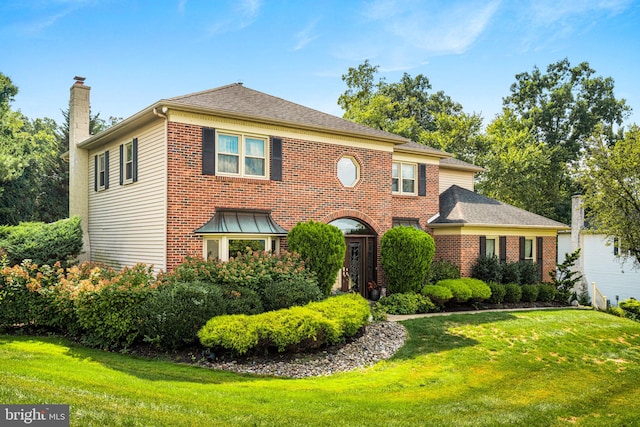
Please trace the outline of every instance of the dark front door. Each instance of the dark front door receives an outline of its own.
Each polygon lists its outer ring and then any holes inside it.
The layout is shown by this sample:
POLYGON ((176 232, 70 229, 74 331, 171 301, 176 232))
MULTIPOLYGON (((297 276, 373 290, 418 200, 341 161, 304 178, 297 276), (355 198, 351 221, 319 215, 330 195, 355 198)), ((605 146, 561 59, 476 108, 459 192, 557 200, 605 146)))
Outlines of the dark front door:
POLYGON ((360 293, 363 297, 368 298, 368 283, 376 281, 376 256, 375 237, 371 236, 358 237, 354 236, 345 236, 346 246, 346 253, 344 267, 345 267, 346 283, 343 284, 343 290, 356 292, 360 293))

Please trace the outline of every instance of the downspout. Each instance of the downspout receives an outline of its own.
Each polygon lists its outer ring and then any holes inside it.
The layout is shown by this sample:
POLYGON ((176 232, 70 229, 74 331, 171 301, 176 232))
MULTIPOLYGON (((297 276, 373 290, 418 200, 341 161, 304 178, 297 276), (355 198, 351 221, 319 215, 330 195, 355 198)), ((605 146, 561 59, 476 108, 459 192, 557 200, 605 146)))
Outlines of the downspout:
POLYGON ((164 119, 164 141, 165 145, 164 152, 164 156, 165 172, 164 177, 165 181, 164 185, 165 189, 164 202, 164 236, 163 243, 164 263, 163 270, 167 272, 168 256, 167 251, 168 243, 167 245, 168 235, 168 196, 169 192, 168 183, 168 142, 168 115, 167 117, 168 107, 162 107, 162 112, 159 112, 154 106, 153 110, 153 114, 158 117, 164 119))

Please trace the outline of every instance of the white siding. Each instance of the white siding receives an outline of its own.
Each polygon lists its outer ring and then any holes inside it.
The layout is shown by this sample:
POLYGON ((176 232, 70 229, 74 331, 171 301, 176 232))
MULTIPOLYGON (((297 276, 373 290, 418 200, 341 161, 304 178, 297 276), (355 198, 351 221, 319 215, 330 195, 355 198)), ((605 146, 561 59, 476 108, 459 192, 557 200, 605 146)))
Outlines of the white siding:
MULTIPOLYGON (((608 244, 608 240, 604 235, 583 233, 580 237, 584 262, 584 276, 589 286, 589 292, 591 292, 591 283, 595 282, 599 290, 614 306, 616 302, 616 294, 620 301, 633 297, 637 299, 640 298, 640 271, 634 267, 633 259, 627 259, 625 263, 623 258, 615 256, 612 245, 608 244)), ((565 253, 571 252, 570 234, 559 235, 558 248, 558 262, 564 261, 565 253)))
POLYGON ((165 125, 163 121, 157 121, 130 134, 98 150, 92 150, 89 154, 89 230, 91 245, 91 260, 104 263, 115 268, 120 268, 138 263, 152 264, 157 272, 166 269, 166 172, 167 171, 165 125), (129 142, 138 137, 138 182, 123 185, 119 184, 120 144, 129 142), (109 188, 99 192, 94 191, 94 155, 109 150, 109 188))
POLYGON ((472 191, 474 191, 474 172, 449 169, 440 167, 439 172, 439 194, 441 194, 453 185, 457 185, 462 188, 472 191))

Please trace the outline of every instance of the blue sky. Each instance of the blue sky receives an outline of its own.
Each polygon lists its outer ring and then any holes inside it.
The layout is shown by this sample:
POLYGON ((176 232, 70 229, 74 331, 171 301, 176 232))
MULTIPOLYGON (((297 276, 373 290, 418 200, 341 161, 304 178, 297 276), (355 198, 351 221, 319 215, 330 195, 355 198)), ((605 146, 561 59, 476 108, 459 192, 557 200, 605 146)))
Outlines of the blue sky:
POLYGON ((586 60, 598 74, 614 78, 617 98, 625 98, 634 111, 628 122, 640 122, 640 2, 629 0, 342 0, 291 1, 253 0, 47 0, 4 1, 0 3, 0 38, 3 48, 0 57, 0 72, 7 74, 20 89, 13 106, 32 118, 48 116, 61 121, 60 109, 66 109, 74 75, 87 76, 86 84, 92 87, 92 111, 104 117, 127 117, 158 100, 241 81, 245 86, 339 116, 338 97, 346 88, 340 76, 367 59, 380 67, 380 76, 397 82, 403 73, 427 75, 435 91, 440 89, 464 106, 465 111, 481 113, 487 123, 500 111, 503 97, 507 96, 517 73, 531 71, 535 65, 544 70, 550 64, 567 57, 574 66, 586 60))

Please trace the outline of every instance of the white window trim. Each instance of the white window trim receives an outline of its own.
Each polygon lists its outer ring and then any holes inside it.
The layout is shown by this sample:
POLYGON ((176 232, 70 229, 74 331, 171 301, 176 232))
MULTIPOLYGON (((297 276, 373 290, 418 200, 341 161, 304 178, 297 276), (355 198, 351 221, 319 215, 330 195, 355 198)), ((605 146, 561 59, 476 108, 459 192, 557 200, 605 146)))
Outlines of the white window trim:
POLYGON ((203 238, 203 258, 207 260, 207 242, 211 240, 217 240, 219 244, 218 252, 220 261, 229 261, 229 240, 265 240, 265 248, 266 252, 270 252, 275 242, 275 253, 280 254, 280 237, 271 235, 257 235, 241 234, 219 235, 205 235, 203 238))
POLYGON ((338 179, 343 186, 347 188, 352 188, 356 186, 360 180, 360 165, 356 158, 352 156, 346 155, 341 157, 336 164, 337 172, 338 179), (338 173, 339 171, 339 162, 345 159, 351 161, 354 166, 355 166, 356 170, 356 175, 355 179, 352 184, 346 185, 340 178, 338 173))
MULTIPOLYGON (((392 189, 392 194, 400 195, 404 195, 415 196, 418 194, 418 188, 419 183, 418 174, 418 163, 405 162, 393 161, 392 164, 398 164, 398 191, 393 191, 392 189), (414 179, 413 177, 414 185, 414 192, 404 192, 403 189, 402 165, 408 166, 412 166, 414 170, 414 179)), ((393 172, 392 174, 392 180, 393 178, 393 172)))
POLYGON ((102 191, 106 189, 106 183, 107 179, 106 172, 106 151, 103 152, 96 155, 98 160, 97 165, 96 177, 97 181, 97 187, 98 191, 102 191), (103 173, 103 178, 101 183, 101 173, 103 173))
POLYGON ((525 257, 524 260, 527 261, 535 262, 536 261, 537 253, 536 243, 537 239, 534 237, 530 237, 532 238, 525 237, 525 251, 526 253, 526 244, 527 240, 532 242, 531 247, 531 257, 527 257, 525 253, 525 257))
POLYGON ((489 235, 485 236, 485 252, 487 257, 491 256, 492 255, 498 257, 500 256, 500 237, 498 236, 489 235), (486 241, 490 241, 488 240, 494 240, 495 244, 494 245, 494 249, 495 253, 494 254, 490 254, 486 253, 486 241))
POLYGON ((254 179, 269 179, 270 173, 269 166, 270 168, 270 155, 269 148, 270 150, 269 138, 268 136, 230 131, 220 130, 216 129, 215 146, 215 163, 216 175, 222 176, 239 177, 254 179), (219 144, 219 135, 225 135, 238 137, 238 141, 239 145, 238 152, 239 163, 238 168, 238 173, 233 173, 220 171, 219 166, 220 166, 219 155, 221 154, 219 144), (263 140, 265 144, 264 149, 264 158, 252 156, 247 156, 245 148, 246 148, 246 138, 258 139, 263 140), (255 175, 247 174, 245 170, 245 158, 259 158, 264 160, 264 175, 255 175))

